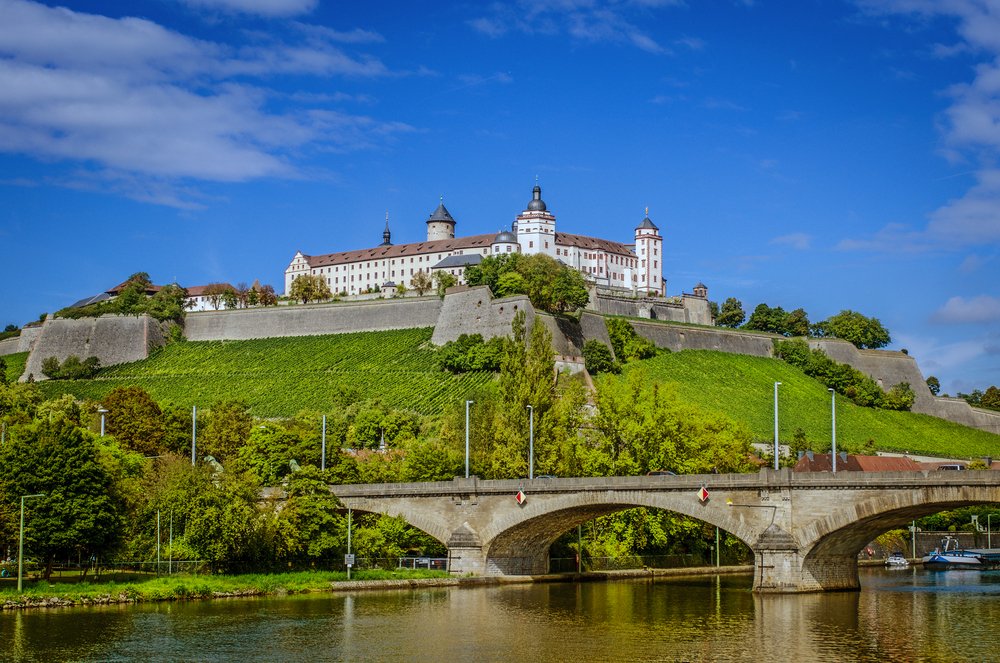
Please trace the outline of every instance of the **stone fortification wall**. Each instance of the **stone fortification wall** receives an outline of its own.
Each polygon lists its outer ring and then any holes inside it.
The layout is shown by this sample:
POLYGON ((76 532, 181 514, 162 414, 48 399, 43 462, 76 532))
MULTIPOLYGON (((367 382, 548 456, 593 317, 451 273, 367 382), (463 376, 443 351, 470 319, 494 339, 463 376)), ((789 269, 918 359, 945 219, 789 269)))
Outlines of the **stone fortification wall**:
POLYGON ((518 295, 494 300, 488 286, 458 286, 447 289, 431 341, 437 345, 456 340, 462 334, 481 334, 486 341, 496 336, 506 336, 510 334, 514 316, 519 311, 526 311, 526 328, 530 329, 535 317, 535 311, 526 295, 518 295))
POLYGON ((687 350, 712 350, 763 357, 773 357, 773 339, 782 337, 770 334, 746 332, 720 328, 687 326, 630 320, 633 327, 639 335, 652 341, 659 347, 668 348, 673 351, 687 350))
POLYGON ((934 414, 934 397, 930 392, 915 359, 903 353, 892 351, 859 349, 849 342, 841 339, 808 339, 809 348, 820 348, 831 358, 840 363, 845 363, 878 381, 885 391, 901 382, 908 382, 917 396, 911 411, 934 414))
POLYGON ((99 318, 69 319, 46 319, 29 355, 22 381, 30 374, 37 380, 45 379, 41 372, 42 360, 54 356, 61 362, 71 355, 84 359, 91 356, 97 356, 103 366, 139 360, 148 357, 149 349, 163 343, 163 334, 160 324, 147 315, 138 316, 104 315, 99 318))
POLYGON ((0 340, 0 356, 12 354, 19 352, 19 337, 12 337, 4 340, 0 340))
POLYGON ((392 299, 373 302, 356 302, 301 306, 288 306, 188 313, 184 325, 186 338, 193 341, 228 340, 332 334, 436 326, 442 304, 438 297, 426 297, 417 299, 398 300, 392 299))
POLYGON ((639 299, 599 293, 590 293, 594 301, 589 308, 603 314, 639 318, 712 326, 713 322, 708 300, 684 294, 680 302, 644 298, 639 299))
POLYGON ((975 428, 1000 434, 1000 413, 971 406, 963 400, 934 396, 926 385, 926 381, 914 358, 904 353, 892 351, 859 349, 849 342, 839 339, 813 339, 808 341, 811 348, 822 348, 833 360, 847 364, 879 381, 882 387, 887 390, 899 382, 908 382, 916 395, 911 411, 934 416, 975 428))
POLYGON ((26 325, 22 328, 19 339, 17 352, 30 352, 36 340, 41 333, 42 325, 37 323, 26 325))

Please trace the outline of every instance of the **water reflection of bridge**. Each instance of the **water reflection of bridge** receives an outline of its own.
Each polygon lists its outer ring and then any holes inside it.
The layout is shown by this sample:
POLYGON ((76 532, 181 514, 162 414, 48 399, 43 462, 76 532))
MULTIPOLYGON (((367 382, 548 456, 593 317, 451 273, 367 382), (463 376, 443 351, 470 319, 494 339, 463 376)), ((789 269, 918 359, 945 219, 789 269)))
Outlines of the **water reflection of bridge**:
POLYGON ((614 477, 484 481, 475 477, 428 483, 345 485, 333 486, 334 493, 344 501, 366 500, 359 510, 398 516, 447 545, 453 573, 504 574, 507 559, 526 560, 515 572, 539 574, 548 572, 548 548, 561 534, 596 517, 635 507, 659 508, 696 518, 726 530, 747 544, 755 553, 754 591, 767 593, 851 590, 859 588, 856 556, 863 546, 881 533, 932 513, 969 505, 1000 502, 1000 472, 964 471, 793 473, 787 468, 777 471, 766 468, 755 474, 614 477), (519 504, 515 497, 520 490, 527 498, 519 504), (704 501, 699 493, 703 486, 708 493, 704 501))

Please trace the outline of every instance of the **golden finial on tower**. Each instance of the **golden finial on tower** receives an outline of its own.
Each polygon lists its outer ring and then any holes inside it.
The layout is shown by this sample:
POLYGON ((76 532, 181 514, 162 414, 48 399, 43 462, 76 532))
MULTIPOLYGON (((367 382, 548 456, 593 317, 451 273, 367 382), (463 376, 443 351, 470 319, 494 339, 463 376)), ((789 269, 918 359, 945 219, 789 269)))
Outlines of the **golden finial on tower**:
POLYGON ((648 206, 646 206, 645 210, 645 214, 647 218, 648 216, 648 206))

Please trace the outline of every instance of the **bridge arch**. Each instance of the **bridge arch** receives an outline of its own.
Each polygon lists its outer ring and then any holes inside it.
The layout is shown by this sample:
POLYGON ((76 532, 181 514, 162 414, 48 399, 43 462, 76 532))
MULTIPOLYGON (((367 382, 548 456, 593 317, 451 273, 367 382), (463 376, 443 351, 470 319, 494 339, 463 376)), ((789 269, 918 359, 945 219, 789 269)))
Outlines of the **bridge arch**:
POLYGON ((866 544, 885 532, 907 522, 946 510, 968 506, 1000 502, 1000 486, 959 486, 955 485, 886 491, 816 520, 800 529, 798 538, 802 550, 807 551, 806 559, 828 556, 856 555, 866 544))
POLYGON ((352 507, 352 511, 359 513, 382 515, 387 515, 394 518, 401 517, 409 525, 431 536, 447 547, 452 532, 441 523, 430 519, 410 509, 392 504, 377 504, 372 508, 364 508, 352 507))
POLYGON ((730 510, 722 510, 708 503, 694 504, 689 495, 667 492, 633 491, 587 491, 560 495, 544 500, 529 501, 523 508, 497 517, 480 535, 487 558, 527 557, 534 560, 533 573, 547 573, 548 549, 557 538, 565 532, 597 517, 637 507, 647 507, 669 511, 697 519, 731 533, 750 547, 760 532, 759 523, 751 523, 739 518, 730 510))

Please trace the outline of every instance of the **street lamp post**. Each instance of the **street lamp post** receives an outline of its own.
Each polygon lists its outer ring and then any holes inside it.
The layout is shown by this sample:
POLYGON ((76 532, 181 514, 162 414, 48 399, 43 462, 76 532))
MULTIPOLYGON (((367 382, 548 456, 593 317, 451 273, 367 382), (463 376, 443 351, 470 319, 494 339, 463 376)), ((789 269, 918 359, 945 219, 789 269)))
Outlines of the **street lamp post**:
POLYGON ((533 479, 533 405, 526 405, 530 412, 529 445, 529 479, 533 479))
POLYGON ((321 472, 325 470, 326 429, 326 416, 324 413, 322 420, 322 433, 321 456, 321 472))
POLYGON ((101 431, 100 436, 103 437, 105 436, 105 414, 110 411, 101 407, 98 411, 101 415, 101 431))
POLYGON ((465 449, 465 478, 469 478, 469 405, 475 402, 467 399, 466 404, 466 427, 465 434, 466 432, 465 449))
POLYGON ((778 387, 783 383, 779 382, 775 382, 774 385, 774 469, 779 470, 779 445, 778 422, 778 387))
POLYGON ((19 542, 18 567, 18 592, 22 592, 23 564, 23 541, 24 519, 24 503, 25 499, 40 497, 44 495, 44 493, 40 494, 25 495, 21 497, 20 525, 19 542))
POLYGON ((196 406, 192 406, 192 427, 191 450, 191 463, 193 467, 195 464, 196 454, 196 406))
MULTIPOLYGON (((360 501, 350 502, 345 505, 348 507, 348 526, 347 549, 347 555, 350 556, 351 552, 351 539, 352 517, 352 506, 359 504, 363 504, 367 502, 367 500, 362 500, 360 501)), ((350 580, 351 564, 347 564, 347 572, 348 580, 350 580)))
POLYGON ((829 387, 828 390, 831 394, 831 407, 832 429, 832 472, 836 473, 836 460, 837 456, 836 447, 836 429, 835 406, 835 390, 829 387))
POLYGON ((992 549, 991 542, 991 533, 990 529, 991 519, 992 515, 999 515, 997 514, 988 514, 987 520, 988 522, 987 530, 988 534, 988 548, 992 549))

